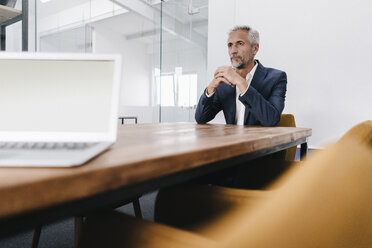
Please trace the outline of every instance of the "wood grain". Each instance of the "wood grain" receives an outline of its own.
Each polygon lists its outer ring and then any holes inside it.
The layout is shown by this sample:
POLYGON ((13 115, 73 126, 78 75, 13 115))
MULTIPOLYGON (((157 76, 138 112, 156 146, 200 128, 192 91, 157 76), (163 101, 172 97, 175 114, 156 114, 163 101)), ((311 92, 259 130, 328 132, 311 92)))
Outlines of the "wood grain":
POLYGON ((119 125, 118 140, 113 147, 99 156, 82 166, 71 168, 0 168, 0 219, 9 216, 74 200, 163 176, 204 165, 210 163, 290 142, 311 136, 311 129, 307 128, 273 127, 247 127, 232 125, 201 125, 190 123, 164 123, 158 124, 119 125))
POLYGON ((17 16, 22 14, 23 13, 19 10, 12 8, 6 6, 0 5, 0 24, 17 16))

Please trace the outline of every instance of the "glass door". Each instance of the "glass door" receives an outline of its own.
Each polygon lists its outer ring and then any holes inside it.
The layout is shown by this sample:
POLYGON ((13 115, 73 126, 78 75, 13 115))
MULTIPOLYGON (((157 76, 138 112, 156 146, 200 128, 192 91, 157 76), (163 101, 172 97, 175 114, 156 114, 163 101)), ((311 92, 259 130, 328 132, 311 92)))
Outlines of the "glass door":
POLYGON ((199 98, 204 89, 206 79, 207 65, 207 47, 208 25, 208 0, 170 0, 161 2, 161 30, 160 67, 155 76, 157 102, 160 106, 160 110, 159 117, 161 122, 194 122, 195 109, 199 98))

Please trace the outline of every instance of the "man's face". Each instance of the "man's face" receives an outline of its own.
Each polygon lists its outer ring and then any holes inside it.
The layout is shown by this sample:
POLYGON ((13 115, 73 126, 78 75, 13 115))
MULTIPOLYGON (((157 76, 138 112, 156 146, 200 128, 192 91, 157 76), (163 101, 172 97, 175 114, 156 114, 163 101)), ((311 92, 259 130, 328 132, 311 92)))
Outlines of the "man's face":
POLYGON ((228 46, 228 50, 232 66, 238 69, 240 69, 244 68, 253 61, 255 53, 256 53, 258 49, 258 45, 256 45, 252 47, 248 39, 248 32, 244 30, 237 30, 230 35, 227 42, 228 46))

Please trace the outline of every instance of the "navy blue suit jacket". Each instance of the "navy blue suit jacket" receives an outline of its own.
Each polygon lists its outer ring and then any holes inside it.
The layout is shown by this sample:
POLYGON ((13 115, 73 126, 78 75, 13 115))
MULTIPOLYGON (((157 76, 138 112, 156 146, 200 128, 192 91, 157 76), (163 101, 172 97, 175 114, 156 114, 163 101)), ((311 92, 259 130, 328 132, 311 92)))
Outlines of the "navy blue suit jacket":
MULTIPOLYGON (((265 67, 257 60, 258 65, 250 85, 247 91, 244 95, 239 97, 239 100, 245 105, 244 125, 274 126, 279 122, 281 114, 284 108, 284 104, 286 91, 287 79, 286 73, 282 71, 265 67)), ((197 123, 202 124, 209 122, 215 117, 218 112, 222 110, 227 124, 235 124, 236 104, 236 89, 226 84, 223 84, 218 87, 213 95, 209 99, 204 92, 201 96, 196 110, 195 117, 197 123)))

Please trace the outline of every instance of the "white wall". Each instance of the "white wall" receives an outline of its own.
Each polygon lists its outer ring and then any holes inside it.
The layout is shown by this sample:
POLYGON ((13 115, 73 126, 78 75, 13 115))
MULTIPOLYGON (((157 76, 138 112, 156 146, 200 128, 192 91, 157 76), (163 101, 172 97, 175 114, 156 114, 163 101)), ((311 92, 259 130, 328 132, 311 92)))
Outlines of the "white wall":
POLYGON ((310 1, 300 0, 266 0, 258 1, 236 0, 210 1, 209 22, 209 36, 208 75, 211 76, 217 65, 229 63, 226 50, 226 33, 234 24, 248 24, 260 31, 261 39, 260 50, 257 57, 265 66, 281 69, 287 72, 288 82, 286 105, 284 113, 293 113, 296 118, 297 126, 313 128, 313 135, 310 140, 310 146, 322 146, 337 139, 350 128, 354 125, 368 119, 372 119, 372 86, 369 68, 372 64, 372 17, 370 13, 372 8, 372 2, 365 0, 352 1, 340 0, 327 1, 317 0, 310 1))

